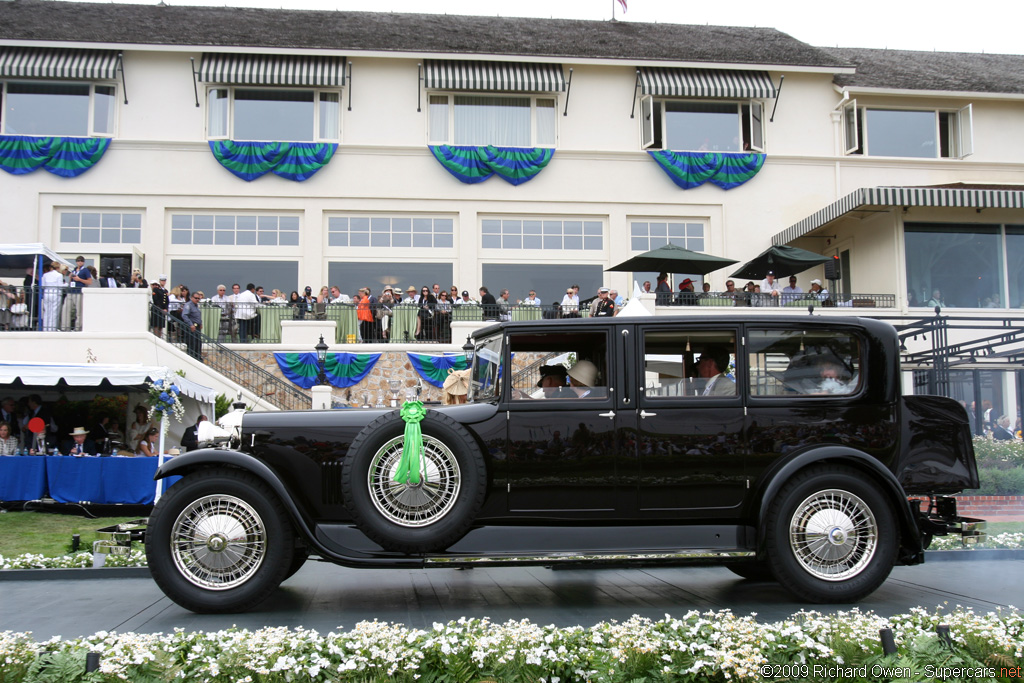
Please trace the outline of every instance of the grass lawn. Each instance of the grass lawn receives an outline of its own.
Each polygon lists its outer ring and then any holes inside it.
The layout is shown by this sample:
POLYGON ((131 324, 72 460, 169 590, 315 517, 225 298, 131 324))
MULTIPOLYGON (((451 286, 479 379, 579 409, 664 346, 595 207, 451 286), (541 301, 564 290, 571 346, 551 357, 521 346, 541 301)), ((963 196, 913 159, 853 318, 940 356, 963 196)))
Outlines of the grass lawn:
POLYGON ((138 515, 130 517, 101 517, 90 519, 80 516, 28 511, 30 512, 7 512, 0 515, 0 555, 11 557, 26 553, 39 554, 49 557, 55 557, 68 553, 71 547, 72 535, 79 534, 81 538, 80 550, 91 550, 92 543, 97 537, 95 533, 97 529, 108 526, 137 519, 138 515))

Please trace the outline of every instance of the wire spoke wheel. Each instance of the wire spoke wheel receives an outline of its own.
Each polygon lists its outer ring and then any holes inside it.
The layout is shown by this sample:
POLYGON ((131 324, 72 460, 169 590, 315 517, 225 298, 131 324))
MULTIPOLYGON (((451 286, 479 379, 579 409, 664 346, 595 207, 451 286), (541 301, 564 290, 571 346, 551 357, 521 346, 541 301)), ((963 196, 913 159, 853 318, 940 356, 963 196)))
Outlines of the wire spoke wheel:
POLYGON ((197 499, 186 506, 175 519, 170 536, 170 549, 175 567, 188 582, 203 589, 226 590, 246 583, 261 567, 267 554, 267 532, 264 522, 253 507, 238 497, 227 495, 209 495, 197 499))
POLYGON ((434 437, 424 434, 419 484, 405 484, 394 481, 401 457, 405 436, 399 436, 388 441, 379 448, 371 460, 367 475, 367 483, 371 499, 377 511, 389 521, 401 526, 412 528, 422 527, 435 523, 445 517, 455 505, 462 483, 461 471, 456 456, 450 448, 434 437))
POLYGON ((859 575, 871 564, 879 543, 879 527, 871 508, 860 497, 841 489, 828 489, 813 493, 796 506, 789 524, 789 545, 801 568, 816 578, 827 581, 843 581, 859 575))

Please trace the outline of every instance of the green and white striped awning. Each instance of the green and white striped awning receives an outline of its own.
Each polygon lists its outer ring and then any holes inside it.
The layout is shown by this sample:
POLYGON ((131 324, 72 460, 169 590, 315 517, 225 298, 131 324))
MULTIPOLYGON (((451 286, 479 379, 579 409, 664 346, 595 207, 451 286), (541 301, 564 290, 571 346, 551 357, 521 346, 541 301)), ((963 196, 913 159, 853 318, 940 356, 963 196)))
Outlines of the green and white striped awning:
POLYGON ((113 51, 73 49, 25 48, 11 48, 0 49, 0 78, 36 78, 75 80, 112 80, 117 79, 118 53, 113 51))
POLYGON ((562 66, 558 64, 521 63, 444 60, 426 60, 424 64, 425 87, 430 89, 516 92, 543 92, 564 91, 566 87, 562 66))
POLYGON ((1001 208, 1024 209, 1024 187, 984 188, 963 187, 884 187, 862 188, 855 191, 775 235, 771 241, 775 245, 787 244, 851 212, 867 207, 945 207, 968 208, 1001 208))
POLYGON ((198 75, 200 82, 247 85, 339 87, 344 86, 344 58, 335 56, 299 56, 204 53, 198 75))
POLYGON ((778 94, 767 72, 753 71, 641 67, 639 70, 642 93, 646 95, 674 97, 720 98, 774 98, 778 94))

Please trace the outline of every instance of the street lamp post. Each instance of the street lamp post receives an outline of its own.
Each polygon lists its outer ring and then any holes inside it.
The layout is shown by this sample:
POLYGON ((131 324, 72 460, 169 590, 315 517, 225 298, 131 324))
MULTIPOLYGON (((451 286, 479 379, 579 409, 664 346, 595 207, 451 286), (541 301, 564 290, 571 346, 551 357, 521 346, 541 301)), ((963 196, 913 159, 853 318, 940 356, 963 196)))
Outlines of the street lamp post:
POLYGON ((325 371, 325 364, 327 353, 329 347, 325 342, 322 334, 320 337, 319 343, 314 347, 317 355, 318 365, 317 385, 324 385, 328 383, 325 371))

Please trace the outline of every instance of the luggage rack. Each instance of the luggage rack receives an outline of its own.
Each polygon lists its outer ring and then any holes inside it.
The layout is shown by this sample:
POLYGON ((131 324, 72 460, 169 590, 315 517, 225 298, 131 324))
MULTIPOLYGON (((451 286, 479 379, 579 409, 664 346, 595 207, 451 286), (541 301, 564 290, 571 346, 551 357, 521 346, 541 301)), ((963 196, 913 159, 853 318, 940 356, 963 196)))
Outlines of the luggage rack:
POLYGON ((97 530, 98 539, 93 542, 92 551, 94 555, 126 555, 130 553, 133 542, 144 543, 146 529, 148 525, 148 517, 105 527, 97 530))

